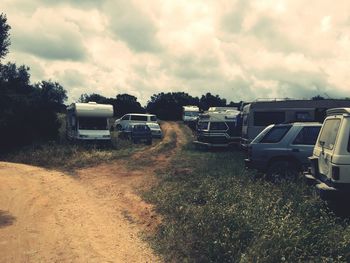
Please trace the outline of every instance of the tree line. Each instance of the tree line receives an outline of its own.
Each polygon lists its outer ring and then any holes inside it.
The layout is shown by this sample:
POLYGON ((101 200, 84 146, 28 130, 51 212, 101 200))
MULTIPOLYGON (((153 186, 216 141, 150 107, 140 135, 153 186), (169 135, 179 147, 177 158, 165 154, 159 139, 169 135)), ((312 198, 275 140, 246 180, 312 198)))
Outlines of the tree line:
MULTIPOLYGON (((54 140, 58 138, 58 132, 60 125, 57 113, 64 113, 66 109, 67 91, 57 82, 49 80, 45 80, 32 84, 30 80, 30 74, 29 67, 22 65, 18 67, 15 63, 9 62, 4 64, 2 61, 9 52, 10 40, 10 26, 7 22, 7 16, 1 12, 0 17, 0 135, 0 153, 36 141, 54 140)), ((155 114, 160 118, 164 120, 177 120, 181 119, 183 105, 196 105, 205 110, 212 106, 227 106, 226 99, 220 98, 220 96, 208 93, 200 97, 193 97, 186 93, 182 92, 161 93, 152 95, 145 108, 141 106, 136 97, 128 94, 119 94, 114 98, 108 98, 96 93, 90 94, 82 94, 79 99, 79 102, 86 102, 93 101, 103 104, 111 104, 114 108, 115 117, 120 117, 127 113, 143 113, 147 112, 155 114)))

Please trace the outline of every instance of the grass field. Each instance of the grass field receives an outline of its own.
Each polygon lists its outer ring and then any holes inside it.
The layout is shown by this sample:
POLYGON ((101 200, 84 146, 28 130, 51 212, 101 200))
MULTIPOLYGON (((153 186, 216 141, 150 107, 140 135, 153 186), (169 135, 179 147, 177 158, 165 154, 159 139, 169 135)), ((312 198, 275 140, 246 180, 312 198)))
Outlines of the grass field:
POLYGON ((244 170, 243 163, 244 156, 242 152, 208 152, 195 150, 191 145, 187 145, 177 156, 173 161, 170 168, 158 175, 160 180, 159 185, 145 194, 145 198, 156 205, 158 212, 165 218, 156 235, 151 241, 155 249, 165 257, 166 261, 193 262, 288 262, 308 261, 317 262, 350 262, 350 219, 336 216, 332 210, 317 196, 312 187, 306 186, 302 180, 283 184, 275 185, 257 177, 256 173, 244 170))

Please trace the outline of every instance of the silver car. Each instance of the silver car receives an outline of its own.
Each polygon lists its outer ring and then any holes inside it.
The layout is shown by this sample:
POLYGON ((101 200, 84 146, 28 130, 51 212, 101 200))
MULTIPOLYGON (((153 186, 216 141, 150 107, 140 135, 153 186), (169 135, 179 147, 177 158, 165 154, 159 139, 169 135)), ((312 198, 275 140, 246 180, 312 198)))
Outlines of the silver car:
POLYGON ((267 177, 273 180, 280 179, 291 179, 296 177, 298 173, 310 165, 309 164, 308 157, 312 155, 313 149, 322 124, 318 123, 303 123, 282 124, 274 124, 267 127, 252 141, 248 147, 248 159, 245 160, 246 167, 258 169, 256 170, 266 173, 267 177))

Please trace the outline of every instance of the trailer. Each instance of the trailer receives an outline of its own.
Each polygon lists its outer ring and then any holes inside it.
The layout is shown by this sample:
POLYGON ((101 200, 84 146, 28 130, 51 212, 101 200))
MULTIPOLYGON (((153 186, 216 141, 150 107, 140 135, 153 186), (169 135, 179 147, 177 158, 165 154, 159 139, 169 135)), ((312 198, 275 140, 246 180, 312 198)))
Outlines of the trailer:
POLYGON ((242 128, 242 132, 241 145, 243 148, 247 148, 248 144, 266 127, 271 124, 276 124, 292 122, 323 122, 326 116, 326 111, 331 108, 342 107, 350 107, 350 100, 340 99, 305 100, 289 100, 257 101, 253 102, 243 107, 242 114, 243 121, 242 128))
POLYGON ((95 102, 90 102, 88 103, 74 103, 70 105, 67 109, 66 122, 66 135, 68 140, 75 141, 110 141, 111 137, 109 127, 109 118, 113 117, 113 106, 106 104, 98 104, 95 102))
POLYGON ((188 106, 183 106, 183 111, 182 118, 185 123, 192 122, 196 122, 198 118, 200 111, 198 107, 196 106, 190 105, 186 105, 188 106))
POLYGON ((233 109, 223 109, 225 110, 213 111, 208 111, 204 113, 199 115, 199 118, 197 126, 197 140, 193 142, 197 145, 200 145, 208 147, 227 147, 235 145, 239 145, 241 136, 241 116, 240 111, 233 109))

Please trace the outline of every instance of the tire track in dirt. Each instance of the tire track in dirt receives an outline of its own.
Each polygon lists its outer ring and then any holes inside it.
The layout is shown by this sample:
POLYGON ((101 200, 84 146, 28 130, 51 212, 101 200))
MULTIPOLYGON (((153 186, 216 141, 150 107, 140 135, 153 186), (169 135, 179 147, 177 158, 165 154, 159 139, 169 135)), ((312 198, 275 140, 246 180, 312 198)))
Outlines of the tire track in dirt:
POLYGON ((130 170, 126 161, 119 161, 99 165, 95 167, 78 170, 75 177, 69 176, 63 173, 26 165, 0 162, 0 262, 157 262, 162 261, 153 252, 147 243, 140 239, 140 233, 145 231, 151 233, 161 220, 151 205, 143 201, 139 195, 139 191, 151 187, 156 181, 154 174, 155 170, 166 167, 173 155, 177 153, 186 142, 186 136, 177 122, 162 124, 166 137, 159 143, 131 157, 131 161, 152 157, 153 161, 162 163, 156 166, 153 162, 130 170), (158 151, 162 144, 170 143, 172 130, 176 133, 175 147, 171 148, 166 151, 158 151), (2 220, 7 224, 1 224, 2 220))

